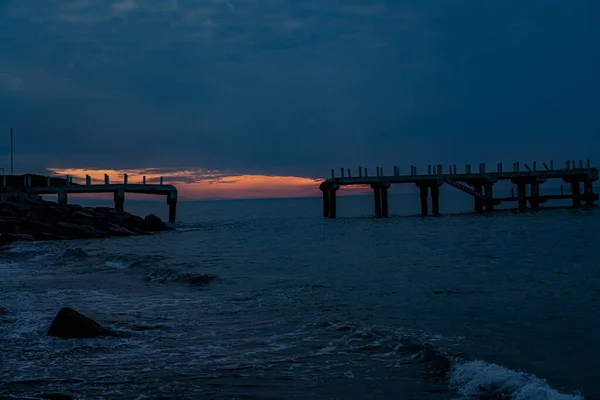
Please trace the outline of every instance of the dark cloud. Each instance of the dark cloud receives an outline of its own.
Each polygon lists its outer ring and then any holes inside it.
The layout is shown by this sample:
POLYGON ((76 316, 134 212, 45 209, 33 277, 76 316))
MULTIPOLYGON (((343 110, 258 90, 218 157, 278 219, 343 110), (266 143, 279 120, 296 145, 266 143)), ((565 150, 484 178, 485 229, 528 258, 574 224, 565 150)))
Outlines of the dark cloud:
MULTIPOLYGON (((577 158, 598 158, 600 71, 598 7, 592 2, 535 1, 531 2, 420 1, 256 0, 78 0, 57 2, 49 0, 6 0, 0 8, 0 128, 16 127, 19 166, 23 168, 193 168, 244 173, 327 175, 332 166, 429 164, 577 158)), ((0 154, 8 154, 7 140, 0 141, 0 154)))

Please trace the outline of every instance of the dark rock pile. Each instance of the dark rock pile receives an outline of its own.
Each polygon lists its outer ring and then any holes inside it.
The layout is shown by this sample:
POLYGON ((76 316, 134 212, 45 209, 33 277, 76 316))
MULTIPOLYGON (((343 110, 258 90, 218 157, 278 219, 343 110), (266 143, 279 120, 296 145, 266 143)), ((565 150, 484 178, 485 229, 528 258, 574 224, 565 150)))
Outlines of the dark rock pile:
POLYGON ((120 335, 102 326, 98 323, 69 307, 62 307, 55 317, 48 331, 48 335, 64 339, 79 338, 114 337, 119 337, 120 335))
POLYGON ((0 202, 0 245, 22 240, 56 240, 97 238, 119 236, 129 236, 145 234, 172 229, 159 218, 152 214, 144 218, 106 207, 83 207, 79 205, 64 205, 39 199, 25 199, 21 197, 12 201, 0 202))

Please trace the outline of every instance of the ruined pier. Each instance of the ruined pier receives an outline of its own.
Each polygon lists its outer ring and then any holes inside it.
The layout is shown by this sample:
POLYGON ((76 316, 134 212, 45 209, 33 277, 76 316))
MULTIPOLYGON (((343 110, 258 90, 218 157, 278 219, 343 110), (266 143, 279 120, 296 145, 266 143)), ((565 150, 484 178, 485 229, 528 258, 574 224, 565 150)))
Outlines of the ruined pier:
POLYGON ((367 168, 359 167, 357 176, 352 176, 352 169, 341 168, 338 177, 332 168, 331 177, 320 184, 323 197, 323 217, 335 218, 337 213, 337 191, 344 186, 369 186, 373 191, 375 216, 384 218, 389 216, 388 191, 392 184, 415 184, 419 189, 422 216, 430 215, 429 204, 431 202, 431 214, 440 215, 440 186, 447 184, 472 196, 475 212, 492 212, 496 206, 506 202, 516 202, 520 211, 539 209, 540 205, 550 200, 571 199, 573 207, 594 206, 599 196, 593 192, 593 182, 598 181, 598 168, 592 167, 589 160, 576 162, 571 160, 565 162, 564 168, 555 169, 553 162, 541 164, 544 169, 539 169, 535 161, 531 166, 524 164, 524 171, 518 162, 513 163, 511 171, 504 171, 502 163, 497 164, 496 172, 488 172, 484 163, 480 164, 477 171, 473 172, 470 164, 466 165, 463 172, 458 172, 456 165, 449 165, 446 170, 443 165, 429 165, 425 174, 418 174, 416 166, 411 165, 408 174, 402 174, 399 167, 394 166, 392 175, 385 175, 382 167, 376 167, 375 174, 370 176, 367 168), (570 186, 570 192, 566 193, 561 189, 561 194, 544 195, 540 194, 540 185, 552 179, 558 179, 570 186), (515 194, 514 187, 510 197, 494 197, 494 185, 501 181, 510 181, 517 189, 515 194))
POLYGON ((0 187, 26 188, 40 195, 57 195, 58 203, 63 204, 68 204, 68 194, 81 194, 114 193, 114 208, 120 211, 124 211, 125 193, 132 193, 152 195, 166 195, 167 203, 169 207, 169 222, 174 223, 176 219, 176 215, 178 192, 174 185, 164 184, 162 176, 159 184, 151 184, 146 182, 146 177, 143 177, 141 183, 129 183, 127 174, 123 174, 123 181, 118 183, 111 183, 108 174, 104 178, 104 183, 98 184, 93 184, 90 176, 88 174, 85 179, 85 184, 78 184, 73 182, 72 177, 68 176, 64 178, 50 177, 46 177, 30 174, 24 175, 13 175, 3 176, 0 182, 0 187))

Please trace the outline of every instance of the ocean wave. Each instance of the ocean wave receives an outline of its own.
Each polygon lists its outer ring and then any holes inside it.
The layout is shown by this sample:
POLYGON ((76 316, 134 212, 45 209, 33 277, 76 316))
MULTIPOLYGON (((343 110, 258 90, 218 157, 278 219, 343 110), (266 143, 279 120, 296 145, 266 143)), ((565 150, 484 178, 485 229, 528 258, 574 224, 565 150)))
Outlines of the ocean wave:
POLYGON ((515 400, 584 400, 579 393, 569 394, 560 393, 548 385, 546 381, 533 375, 511 370, 502 366, 480 360, 456 362, 449 375, 449 387, 465 398, 479 398, 484 395, 496 399, 505 398, 515 400))

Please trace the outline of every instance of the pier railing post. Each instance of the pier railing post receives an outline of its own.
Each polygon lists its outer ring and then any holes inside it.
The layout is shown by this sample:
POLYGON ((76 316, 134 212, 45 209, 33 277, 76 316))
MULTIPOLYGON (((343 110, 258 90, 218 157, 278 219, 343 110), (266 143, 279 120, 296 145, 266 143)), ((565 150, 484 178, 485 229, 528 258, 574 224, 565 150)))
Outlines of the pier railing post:
POLYGON ((163 185, 164 183, 164 177, 161 176, 160 179, 160 185, 163 185))
POLYGON ((146 185, 146 176, 143 176, 143 184, 146 185))
POLYGON ((498 173, 502 173, 503 171, 503 167, 502 163, 498 163, 497 166, 497 171, 498 173))
POLYGON ((334 169, 331 169, 331 178, 334 179, 335 177, 334 169))
POLYGON ((125 173, 123 176, 124 182, 124 184, 128 184, 128 174, 125 173))
POLYGON ((109 185, 109 178, 108 174, 105 174, 104 179, 105 177, 104 181, 105 179, 105 185, 109 185))
MULTIPOLYGON (((47 187, 50 187, 51 185, 51 180, 50 176, 47 176, 46 179, 47 187)), ((5 185, 6 187, 6 182, 5 185)))
POLYGON ((467 164, 465 168, 466 174, 471 174, 471 164, 467 164))
POLYGON ((388 196, 388 190, 390 186, 390 184, 389 183, 385 183, 381 185, 381 215, 384 219, 389 217, 388 196))
POLYGON ((518 203, 518 207, 519 211, 526 211, 527 209, 526 188, 526 184, 523 182, 517 182, 517 189, 518 203))

